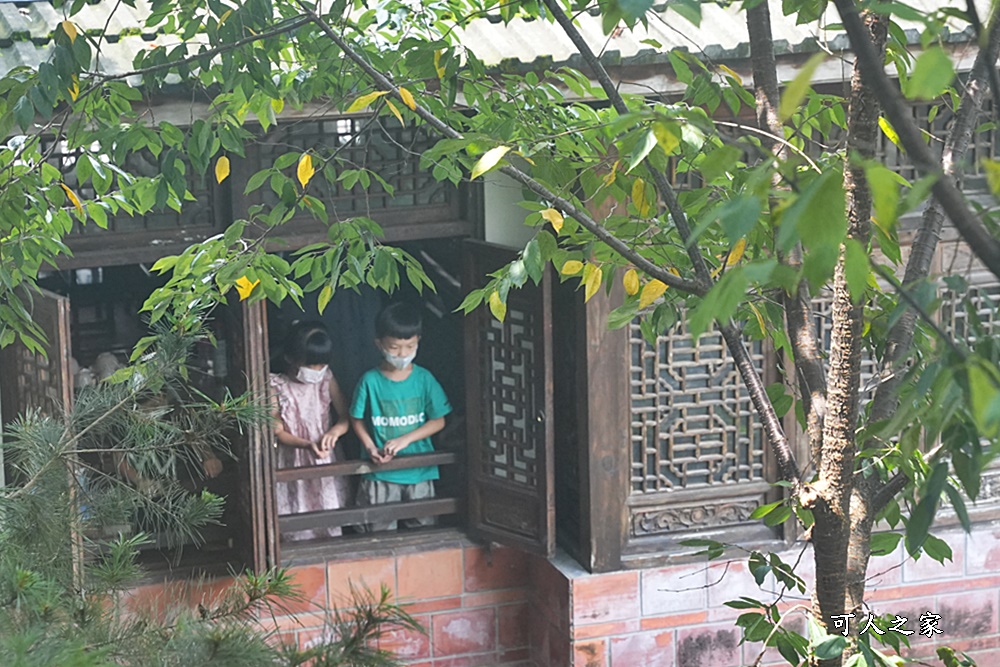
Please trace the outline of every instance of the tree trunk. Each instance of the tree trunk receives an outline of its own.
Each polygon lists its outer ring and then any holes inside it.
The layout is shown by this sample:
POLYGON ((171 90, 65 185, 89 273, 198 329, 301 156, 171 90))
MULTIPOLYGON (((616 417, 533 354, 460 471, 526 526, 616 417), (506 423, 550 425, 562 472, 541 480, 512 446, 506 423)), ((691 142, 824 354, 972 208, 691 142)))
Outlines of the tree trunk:
MULTIPOLYGON (((848 499, 849 509, 847 559, 847 592, 846 609, 860 619, 865 592, 865 579, 871 554, 871 531, 875 515, 870 511, 871 499, 864 484, 857 484, 852 490, 848 499)), ((856 154, 865 160, 875 157, 878 139, 879 104, 874 92, 862 82, 860 69, 855 65, 851 80, 851 101, 848 118, 847 149, 849 156, 856 154)), ((849 162, 844 174, 844 187, 847 197, 848 237, 856 239, 867 248, 870 226, 872 203, 871 191, 865 178, 863 168, 849 162)), ((844 399, 850 400, 850 421, 845 421, 841 426, 851 429, 841 434, 850 438, 852 453, 855 449, 854 434, 857 428, 858 391, 861 381, 861 328, 864 322, 863 306, 859 305, 846 310, 843 315, 850 318, 855 342, 851 349, 851 357, 844 370, 850 374, 853 393, 844 399)), ((865 12, 865 24, 878 53, 884 57, 889 20, 885 15, 865 12)), ((838 277, 836 290, 845 289, 838 277)), ((856 478, 852 461, 851 469, 852 479, 856 478)))

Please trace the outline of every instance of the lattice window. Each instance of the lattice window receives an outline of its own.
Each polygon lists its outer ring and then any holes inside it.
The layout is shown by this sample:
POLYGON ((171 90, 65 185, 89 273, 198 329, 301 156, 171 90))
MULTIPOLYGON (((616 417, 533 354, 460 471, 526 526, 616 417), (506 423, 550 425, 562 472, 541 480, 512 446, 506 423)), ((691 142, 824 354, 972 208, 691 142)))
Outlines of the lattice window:
MULTIPOLYGON (((631 444, 632 448, 631 494, 641 494, 761 481, 765 479, 764 432, 753 414, 751 403, 737 370, 729 357, 721 334, 713 330, 694 342, 682 323, 658 338, 655 346, 651 346, 643 339, 637 322, 630 325, 631 444)), ((752 358, 757 368, 764 368, 765 358, 762 343, 750 344, 752 358)))
MULTIPOLYGON (((124 213, 109 218, 108 230, 126 232, 176 230, 194 227, 213 227, 217 224, 216 215, 216 199, 219 193, 210 185, 208 177, 198 176, 188 164, 186 172, 188 189, 194 197, 194 201, 184 201, 181 214, 168 208, 161 210, 154 209, 143 215, 130 216, 124 213)), ((70 150, 66 141, 57 141, 54 146, 50 143, 43 144, 43 151, 52 149, 49 161, 59 169, 65 183, 76 192, 84 202, 98 197, 91 182, 82 185, 77 181, 76 162, 85 154, 82 149, 70 150)), ((159 162, 147 149, 129 155, 123 168, 128 173, 139 176, 152 177, 162 172, 159 162)), ((101 229, 94 224, 83 225, 75 221, 73 234, 100 233, 101 229)))
POLYGON ((539 405, 538 386, 532 371, 537 362, 533 332, 536 327, 535 316, 510 304, 503 324, 490 317, 484 334, 483 377, 487 392, 483 399, 483 455, 478 463, 486 475, 534 488, 537 484, 538 458, 537 443, 542 441, 535 431, 540 428, 543 416, 532 414, 532 406, 539 405))
MULTIPOLYGON (((317 150, 320 154, 336 152, 337 157, 346 162, 338 169, 367 169, 377 173, 395 189, 391 197, 373 178, 367 190, 359 184, 347 189, 342 180, 332 184, 324 179, 317 179, 316 186, 332 217, 358 215, 366 215, 369 211, 389 208, 448 205, 453 199, 456 191, 450 184, 436 181, 431 172, 419 167, 420 155, 435 144, 435 140, 420 127, 401 127, 395 124, 387 126, 371 119, 342 119, 302 122, 289 125, 272 133, 262 148, 261 166, 272 164, 277 157, 291 150, 317 150)), ((277 200, 268 187, 261 189, 268 201, 277 200)))
POLYGON ((968 303, 973 306, 973 311, 986 332, 995 335, 1000 331, 1000 316, 997 312, 997 308, 1000 303, 1000 283, 970 287, 966 295, 948 291, 943 292, 940 319, 943 329, 957 339, 972 343, 976 339, 975 335, 970 329, 968 303))

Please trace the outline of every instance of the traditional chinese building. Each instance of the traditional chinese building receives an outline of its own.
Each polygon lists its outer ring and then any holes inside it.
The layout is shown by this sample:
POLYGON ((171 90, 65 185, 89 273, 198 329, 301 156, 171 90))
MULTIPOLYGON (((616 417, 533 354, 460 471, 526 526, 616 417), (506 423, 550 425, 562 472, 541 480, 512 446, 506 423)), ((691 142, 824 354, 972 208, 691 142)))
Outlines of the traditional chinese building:
MULTIPOLYGON (((605 319, 619 295, 597 296, 585 305, 575 286, 546 276, 538 287, 512 292, 503 324, 481 311, 466 319, 452 314, 462 297, 526 241, 520 190, 498 175, 479 185, 441 183, 419 165, 419 154, 437 141, 424 129, 353 115, 288 114, 239 161, 225 182, 190 180, 197 201, 181 210, 111 221, 108 231, 81 226, 69 241, 74 253, 43 281, 52 296, 37 303, 35 317, 51 336, 48 360, 11 347, 0 360, 3 421, 34 404, 57 410, 71 402, 76 369, 93 366, 101 354, 125 351, 143 334, 137 308, 159 282, 148 270, 157 259, 219 233, 265 197, 242 195, 249 176, 272 163, 285 147, 342 146, 355 162, 383 175, 394 192, 337 184, 321 192, 332 216, 347 217, 363 210, 385 230, 385 239, 414 253, 439 285, 439 296, 420 297, 429 321, 420 360, 440 378, 456 409, 451 427, 433 453, 398 466, 440 465, 443 475, 435 500, 280 517, 274 508, 274 482, 309 475, 359 476, 369 465, 356 459, 306 471, 275 469, 270 432, 254 429, 232 443, 238 457, 213 484, 229 498, 226 525, 173 570, 154 550, 148 556, 156 574, 134 594, 138 606, 180 585, 194 598, 213 594, 227 579, 196 585, 177 581, 193 571, 224 572, 230 564, 289 565, 308 599, 275 620, 282 638, 305 643, 315 639, 324 607, 342 603, 350 585, 388 586, 427 630, 427 634, 397 632, 384 641, 413 667, 516 665, 541 667, 734 666, 752 663, 761 647, 741 644, 736 610, 723 604, 742 595, 765 600, 774 586, 757 587, 742 559, 706 563, 680 541, 699 536, 776 551, 810 576, 810 548, 790 526, 768 527, 749 517, 755 508, 779 497, 764 436, 720 335, 710 332, 693 343, 681 323, 649 345, 636 325, 609 332, 605 319), (281 543, 281 532, 418 516, 438 516, 434 530, 365 535, 353 534, 309 544, 281 543)), ((901 548, 871 561, 869 602, 877 612, 907 619, 900 628, 916 632, 934 614, 941 634, 911 635, 915 654, 930 655, 937 641, 964 649, 985 665, 1000 662, 1000 527, 993 524, 1000 501, 999 471, 986 474, 974 532, 967 536, 944 510, 938 534, 952 546, 954 559, 946 565, 906 558, 901 548)), ((602 36, 599 18, 580 15, 581 29, 592 45, 608 43, 603 59, 629 90, 669 95, 683 89, 666 64, 665 49, 690 44, 749 79, 745 25, 737 13, 706 5, 702 28, 650 24, 647 34, 602 36)), ((198 359, 214 387, 265 392, 270 352, 289 316, 256 303, 229 305, 216 321, 220 347, 202 350, 198 359)), ((549 24, 514 20, 507 26, 481 20, 464 37, 487 63, 499 68, 542 69, 575 61, 570 43, 549 24)), ((46 2, 0 3, 0 67, 39 63, 61 14, 46 2)), ((326 315, 339 335, 340 376, 356 379, 370 359, 371 321, 381 299, 374 294, 336 296, 326 315)), ((847 40, 835 32, 818 34, 775 12, 779 77, 787 81, 819 42, 839 53, 847 40)), ((108 44, 107 67, 127 70, 134 54, 155 37, 133 29, 145 23, 140 9, 119 6, 119 35, 108 44)), ((986 278, 951 234, 939 249, 938 267, 968 265, 983 305, 980 315, 991 318, 1000 287, 986 278)), ((305 216, 290 223, 278 252, 289 252, 326 237, 325 229, 305 216)), ((851 72, 835 59, 816 74, 823 85, 840 92, 851 72)), ((156 99, 156 118, 192 118, 189 101, 156 99)), ((914 174, 905 156, 883 137, 880 157, 905 177, 914 174)), ((759 342, 751 351, 766 377, 777 379, 777 355, 759 342)), ((976 47, 961 33, 949 45, 957 62, 967 68, 976 47)), ((997 155, 996 130, 978 134, 972 157, 997 155)), ((97 2, 75 17, 83 25, 103 26, 107 2, 97 2)), ((942 325, 961 332, 967 313, 945 304, 942 325)), ((55 145, 52 159, 68 175, 78 155, 55 145)), ((944 112, 925 129, 939 135, 949 120, 944 112)), ((820 300, 817 329, 829 335, 820 300)), ((781 662, 768 652, 763 664, 781 662)))

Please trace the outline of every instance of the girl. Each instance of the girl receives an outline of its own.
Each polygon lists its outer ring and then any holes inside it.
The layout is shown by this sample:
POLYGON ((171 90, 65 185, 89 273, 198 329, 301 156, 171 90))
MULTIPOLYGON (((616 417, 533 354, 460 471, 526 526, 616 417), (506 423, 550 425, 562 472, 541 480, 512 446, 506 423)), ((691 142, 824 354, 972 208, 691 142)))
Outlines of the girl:
MULTIPOLYGON (((299 322, 293 325, 285 344, 283 356, 285 367, 284 373, 270 375, 275 434, 279 444, 277 465, 279 469, 332 463, 337 459, 334 450, 337 440, 349 430, 349 420, 346 402, 338 384, 328 366, 333 344, 327 332, 320 323, 299 322), (331 404, 335 410, 337 421, 331 425, 331 404)), ((334 476, 275 484, 278 515, 285 515, 341 508, 348 496, 345 481, 334 476)), ((283 534, 284 539, 299 540, 341 535, 340 527, 283 534)))

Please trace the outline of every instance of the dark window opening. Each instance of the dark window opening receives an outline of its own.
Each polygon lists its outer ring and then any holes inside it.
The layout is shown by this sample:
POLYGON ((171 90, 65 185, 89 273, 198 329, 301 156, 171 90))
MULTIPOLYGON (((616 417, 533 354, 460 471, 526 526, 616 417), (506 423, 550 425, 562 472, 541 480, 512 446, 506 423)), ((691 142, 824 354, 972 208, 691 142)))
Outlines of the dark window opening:
MULTIPOLYGON (((39 281, 40 286, 69 299, 70 380, 75 394, 105 379, 128 364, 129 357, 136 343, 151 332, 140 309, 150 294, 165 282, 165 278, 150 274, 141 264, 54 272, 39 281)), ((159 534, 143 511, 129 512, 106 525, 95 528, 98 538, 143 531, 151 534, 151 542, 143 546, 142 560, 153 567, 202 562, 208 557, 214 561, 235 561, 234 538, 239 521, 238 491, 241 477, 237 459, 242 448, 238 434, 234 434, 230 451, 206 450, 174 457, 164 456, 165 473, 172 471, 185 489, 193 494, 208 490, 226 500, 220 524, 205 526, 195 539, 159 534)), ((233 307, 221 306, 209 324, 218 344, 199 340, 187 361, 191 389, 215 400, 223 399, 235 376, 241 372, 241 362, 231 355, 234 331, 229 314, 233 307)), ((147 494, 156 495, 156 482, 143 476, 129 454, 109 452, 87 453, 82 458, 83 484, 106 488, 115 481, 123 481, 147 494)), ((163 410, 165 420, 184 409, 164 396, 142 403, 152 411, 163 410)), ((84 449, 101 449, 102 443, 85 444, 84 449)))
MULTIPOLYGON (((361 458, 361 445, 352 430, 338 441, 335 464, 276 470, 277 484, 322 476, 339 478, 347 489, 341 489, 341 508, 282 515, 278 517, 283 549, 313 546, 336 540, 388 534, 384 532, 364 533, 360 525, 399 519, 396 532, 423 532, 425 527, 406 528, 402 519, 434 516, 434 528, 459 526, 466 479, 461 463, 465 447, 465 410, 462 315, 454 312, 465 296, 461 282, 462 246, 459 240, 449 239, 406 243, 399 246, 420 261, 438 291, 424 290, 422 294, 405 281, 392 296, 365 286, 356 291, 343 288, 336 291, 321 315, 318 311, 316 294, 306 295, 302 311, 291 301, 269 309, 268 324, 272 373, 283 371, 283 343, 294 321, 320 321, 331 336, 333 350, 329 364, 349 406, 361 376, 383 360, 375 344, 375 318, 391 302, 404 301, 420 308, 424 329, 415 363, 427 369, 442 387, 452 407, 444 430, 432 438, 434 453, 419 455, 420 465, 438 465, 440 474, 433 499, 358 507, 357 496, 361 475, 378 467, 361 458), (341 527, 342 536, 312 535, 310 539, 286 539, 290 534, 305 530, 341 527)), ((416 457, 397 457, 389 466, 410 467, 418 465, 416 457)))

